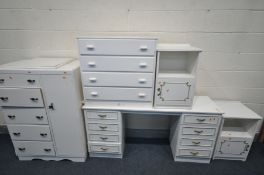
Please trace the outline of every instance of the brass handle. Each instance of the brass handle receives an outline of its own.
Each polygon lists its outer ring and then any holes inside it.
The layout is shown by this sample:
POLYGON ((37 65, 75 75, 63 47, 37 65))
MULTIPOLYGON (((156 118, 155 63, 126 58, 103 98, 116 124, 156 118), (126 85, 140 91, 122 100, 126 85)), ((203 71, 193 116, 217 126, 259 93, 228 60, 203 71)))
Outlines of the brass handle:
POLYGON ((16 116, 14 115, 8 115, 8 119, 9 117, 11 120, 15 119, 16 116))
POLYGON ((101 140, 107 140, 109 138, 107 137, 100 137, 101 140))
POLYGON ((18 148, 19 151, 23 152, 27 149, 23 147, 24 148, 18 148))
POLYGON ((8 101, 8 97, 0 97, 0 99, 4 102, 8 101))
POLYGON ((199 134, 203 133, 203 130, 194 130, 194 132, 199 134))
POLYGON ((197 118, 196 120, 200 122, 204 122, 206 120, 204 119, 197 118))
POLYGON ((36 102, 38 101, 38 98, 30 98, 31 101, 36 102))
POLYGON ((51 152, 51 149, 45 148, 44 151, 47 152, 51 152))
POLYGON ((43 116, 37 116, 35 117, 39 120, 42 120, 43 118, 43 116))
POLYGON ((107 151, 108 149, 109 148, 105 148, 101 147, 100 149, 103 151, 107 151))
POLYGON ((199 153, 200 152, 190 152, 193 156, 197 156, 199 153))
POLYGON ((20 136, 22 134, 20 132, 16 132, 12 134, 15 136, 20 136))
POLYGON ((47 133, 40 133, 40 136, 45 137, 47 137, 47 133))
POLYGON ((99 128, 104 129, 108 128, 106 127, 108 126, 99 126, 99 128))
POLYGON ((197 141, 199 142, 192 141, 193 144, 197 145, 201 143, 202 142, 197 141))

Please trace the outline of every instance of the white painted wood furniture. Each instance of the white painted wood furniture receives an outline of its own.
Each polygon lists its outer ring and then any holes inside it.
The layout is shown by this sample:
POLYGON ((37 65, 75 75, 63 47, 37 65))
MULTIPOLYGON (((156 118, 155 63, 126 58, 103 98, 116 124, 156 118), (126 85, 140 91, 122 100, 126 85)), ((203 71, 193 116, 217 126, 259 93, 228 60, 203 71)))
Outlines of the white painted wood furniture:
POLYGON ((216 101, 216 103, 219 107, 224 112, 222 124, 213 158, 218 159, 237 160, 246 161, 249 152, 254 138, 257 130, 258 122, 263 119, 254 112, 238 101, 216 101))
POLYGON ((16 154, 20 160, 42 159, 47 160, 57 160, 68 159, 74 161, 85 161, 87 153, 85 132, 81 107, 81 103, 82 97, 80 91, 80 83, 79 62, 72 59, 61 59, 40 58, 36 59, 26 60, 5 64, 0 66, 0 100, 1 112, 5 119, 15 150, 16 154))

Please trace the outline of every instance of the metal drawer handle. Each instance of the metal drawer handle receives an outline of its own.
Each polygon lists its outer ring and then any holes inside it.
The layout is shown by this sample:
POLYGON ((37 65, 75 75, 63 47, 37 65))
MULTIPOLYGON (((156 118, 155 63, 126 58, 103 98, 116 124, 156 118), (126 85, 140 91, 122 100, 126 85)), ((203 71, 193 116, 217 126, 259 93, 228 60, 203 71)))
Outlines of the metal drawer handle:
POLYGON ((103 118, 107 117, 107 115, 97 115, 102 118, 103 118))
POLYGON ((88 62, 88 66, 92 67, 96 66, 96 63, 94 62, 88 62))
POLYGON ((11 120, 15 119, 16 116, 14 115, 8 115, 8 119, 9 117, 11 120))
POLYGON ((141 46, 140 49, 142 51, 147 51, 148 49, 148 47, 146 46, 141 46))
POLYGON ((19 132, 17 132, 12 134, 15 136, 20 136, 22 134, 19 132))
POLYGON ((100 137, 101 140, 107 140, 109 138, 107 137, 100 137))
POLYGON ((147 63, 143 62, 138 64, 140 65, 139 66, 142 68, 143 68, 147 67, 147 63))
POLYGON ((8 101, 8 97, 0 97, 0 99, 4 102, 8 101))
POLYGON ((32 84, 35 83, 35 80, 29 79, 28 78, 27 82, 32 84))
POLYGON ((0 82, 1 84, 4 83, 5 79, 0 79, 0 82))
POLYGON ((194 132, 199 134, 203 133, 203 130, 194 130, 194 132))
POLYGON ((100 149, 103 151, 107 151, 108 149, 109 148, 105 148, 101 147, 100 149))
POLYGON ((97 78, 96 80, 96 77, 93 77, 89 78, 89 81, 92 82, 96 82, 97 78))
POLYGON ((89 50, 93 50, 95 48, 94 45, 86 45, 86 48, 89 50))
POLYGON ((47 133, 40 133, 40 136, 45 137, 47 137, 47 133))
POLYGON ((22 152, 23 152, 27 149, 23 147, 24 148, 19 147, 18 150, 22 152))
POLYGON ((37 116, 35 117, 39 120, 41 120, 45 117, 41 116, 37 116))
POLYGON ((51 149, 45 148, 44 151, 47 152, 51 152, 51 149))
POLYGON ((139 81, 137 82, 142 83, 146 83, 147 80, 145 78, 141 78, 137 80, 139 81))
POLYGON ((54 110, 55 110, 54 105, 55 104, 51 103, 50 104, 48 107, 49 109, 54 110))
POLYGON ((193 156, 197 156, 199 153, 200 152, 190 152, 193 156))
POLYGON ((206 119, 197 118, 196 120, 200 122, 204 122, 205 120, 206 119))
POLYGON ((198 145, 202 142, 197 141, 199 142, 192 141, 193 144, 198 145))
POLYGON ((138 93, 138 96, 141 98, 143 98, 147 95, 144 93, 138 93))
POLYGON ((106 127, 108 126, 99 126, 99 128, 104 129, 108 128, 106 127))
POLYGON ((31 101, 36 102, 38 101, 38 98, 30 98, 31 101))
POLYGON ((98 96, 98 92, 91 92, 90 94, 93 96, 98 96))

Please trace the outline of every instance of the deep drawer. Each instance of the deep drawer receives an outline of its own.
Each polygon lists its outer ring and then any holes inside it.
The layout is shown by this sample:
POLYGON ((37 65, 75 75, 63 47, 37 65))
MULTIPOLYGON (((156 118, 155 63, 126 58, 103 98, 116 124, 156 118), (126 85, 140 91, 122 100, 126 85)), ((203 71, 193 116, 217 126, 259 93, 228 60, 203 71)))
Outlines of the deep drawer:
POLYGON ((86 117, 88 120, 91 119, 106 120, 117 120, 119 119, 118 114, 118 112, 97 112, 87 111, 86 113, 86 117))
POLYGON ((15 74, 0 74, 0 87, 8 87, 12 86, 21 87, 39 87, 40 83, 39 82, 39 76, 35 75, 31 75, 15 74))
POLYGON ((49 126, 37 125, 7 125, 12 140, 28 140, 33 141, 31 140, 45 141, 49 141, 51 140, 51 136, 49 126))
POLYGON ((180 145, 183 146, 195 146, 208 147, 212 147, 213 145, 213 140, 197 139, 192 139, 182 138, 180 141, 180 145))
POLYGON ((29 107, 42 107, 44 106, 42 97, 41 90, 40 89, 36 89, 28 88, 29 89, 23 88, 0 88, 0 106, 6 106, 29 107))
POLYGON ((46 142, 28 141, 13 141, 14 146, 16 154, 19 156, 55 156, 55 152, 53 147, 53 143, 51 142, 46 142))
POLYGON ((79 51, 81 55, 155 55, 156 49, 156 40, 152 39, 80 39, 78 40, 79 46, 79 51))
POLYGON ((214 128, 207 128, 191 127, 182 127, 182 135, 194 135, 209 136, 214 136, 216 131, 216 129, 214 128))
POLYGON ((81 56, 80 59, 80 66, 82 71, 99 71, 108 72, 112 71, 125 72, 154 72, 155 66, 155 57, 134 57, 114 56, 81 56))
POLYGON ((121 145, 117 144, 119 145, 111 145, 105 144, 101 145, 97 144, 94 145, 94 144, 90 145, 89 144, 89 149, 90 147, 89 151, 92 152, 109 153, 121 153, 121 145))
POLYGON ((117 135, 109 135, 93 134, 89 134, 88 137, 88 143, 89 141, 104 142, 119 142, 119 136, 117 135))
POLYGON ((106 72, 83 72, 82 75, 83 85, 86 86, 103 86, 122 87, 152 87, 153 85, 153 74, 149 73, 124 73, 118 72, 114 73, 106 72))
POLYGON ((102 100, 121 101, 151 101, 153 97, 151 88, 121 88, 103 87, 85 87, 84 90, 84 98, 87 100, 102 100))
POLYGON ((204 150, 188 149, 179 149, 178 152, 178 156, 185 156, 198 157, 202 157, 207 158, 211 157, 211 150, 204 150))
POLYGON ((115 132, 119 131, 119 127, 118 124, 108 124, 92 123, 88 123, 86 124, 88 129, 88 130, 92 130, 103 131, 115 131, 115 132))
POLYGON ((45 109, 43 108, 33 108, 25 109, 18 108, 14 109, 4 109, 3 112, 6 124, 48 124, 48 121, 45 109))
POLYGON ((184 115, 183 118, 183 123, 190 124, 188 123, 195 124, 217 124, 219 119, 217 116, 204 116, 200 115, 202 116, 196 115, 198 116, 194 115, 184 115))

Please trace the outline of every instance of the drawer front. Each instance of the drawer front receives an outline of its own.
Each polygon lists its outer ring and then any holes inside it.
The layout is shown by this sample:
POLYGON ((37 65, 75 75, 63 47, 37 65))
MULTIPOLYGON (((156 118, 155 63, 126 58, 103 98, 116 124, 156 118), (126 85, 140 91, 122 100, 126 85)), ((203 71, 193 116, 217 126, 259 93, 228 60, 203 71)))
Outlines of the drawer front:
POLYGON ((51 140, 51 136, 49 126, 28 125, 8 125, 8 127, 9 133, 13 141, 14 140, 32 140, 45 141, 49 141, 51 140))
POLYGON ((84 90, 84 96, 86 100, 102 100, 121 101, 151 101, 152 99, 152 89, 150 88, 122 88, 102 87, 85 87, 84 90))
POLYGON ((83 72, 82 75, 83 85, 86 86, 103 86, 122 87, 152 87, 153 85, 153 74, 149 73, 123 73, 117 72, 119 73, 99 72, 83 72))
POLYGON ((217 116, 202 116, 188 115, 184 115, 183 118, 183 123, 185 123, 190 124, 188 123, 195 124, 217 124, 219 119, 218 118, 217 116))
POLYGON ((142 39, 80 39, 78 40, 79 46, 79 51, 81 55, 155 55, 156 49, 156 40, 154 40, 148 39, 150 40, 142 39))
POLYGON ((91 119, 106 120, 118 120, 119 116, 118 118, 118 112, 95 112, 87 111, 86 113, 86 117, 88 120, 91 119))
POLYGON ((7 87, 14 86, 19 87, 17 86, 24 87, 39 87, 40 85, 39 80, 39 76, 37 75, 31 75, 13 74, 0 74, 0 87, 7 87))
POLYGON ((15 151, 18 156, 55 156, 55 152, 53 147, 53 143, 51 142, 46 142, 28 141, 15 141, 13 142, 15 150, 15 151))
POLYGON ((42 107, 44 106, 42 97, 41 90, 39 89, 33 89, 15 88, 0 88, 0 106, 8 106, 27 107, 42 107))
POLYGON ((90 145, 90 152, 94 152, 107 153, 120 153, 121 151, 121 146, 119 145, 90 145))
POLYGON ((216 129, 214 128, 206 128, 190 127, 182 127, 182 135, 194 135, 209 136, 214 136, 216 131, 216 129))
POLYGON ((104 142, 119 142, 119 136, 117 135, 107 135, 93 134, 89 134, 88 137, 88 143, 89 141, 104 142))
POLYGON ((6 124, 48 124, 48 121, 45 109, 43 108, 33 108, 25 109, 18 108, 14 109, 4 109, 3 112, 6 124))
POLYGON ((115 131, 115 132, 119 131, 119 127, 118 124, 108 124, 92 123, 88 123, 87 125, 86 123, 88 130, 104 131, 115 131))
POLYGON ((112 56, 81 56, 80 59, 80 66, 82 71, 104 71, 104 72, 108 71, 129 72, 154 72, 155 66, 155 57, 132 57, 112 56))
POLYGON ((213 145, 213 140, 196 139, 191 139, 183 138, 180 140, 180 145, 183 146, 195 146, 208 147, 212 147, 213 145))
POLYGON ((202 157, 207 158, 211 157, 211 150, 203 150, 187 149, 179 149, 178 151, 178 155, 181 156, 185 156, 198 157, 202 157))

